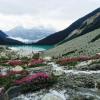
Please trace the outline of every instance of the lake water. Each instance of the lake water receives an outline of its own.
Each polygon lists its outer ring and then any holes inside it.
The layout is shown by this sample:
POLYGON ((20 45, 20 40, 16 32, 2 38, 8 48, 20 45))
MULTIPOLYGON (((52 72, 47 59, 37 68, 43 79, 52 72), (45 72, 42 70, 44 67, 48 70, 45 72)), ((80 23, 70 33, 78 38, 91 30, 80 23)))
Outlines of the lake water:
POLYGON ((26 53, 37 52, 47 50, 51 48, 53 48, 53 46, 49 45, 42 45, 44 46, 38 45, 12 45, 7 47, 9 47, 9 48, 13 50, 20 51, 22 53, 26 53))

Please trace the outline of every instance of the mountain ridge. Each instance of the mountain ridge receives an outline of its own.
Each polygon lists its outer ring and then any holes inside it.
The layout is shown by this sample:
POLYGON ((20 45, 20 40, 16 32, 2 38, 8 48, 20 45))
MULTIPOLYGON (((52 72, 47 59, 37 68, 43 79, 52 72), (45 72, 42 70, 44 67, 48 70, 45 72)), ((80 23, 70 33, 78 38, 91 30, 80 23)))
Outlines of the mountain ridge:
MULTIPOLYGON (((93 56, 97 54, 95 53, 100 53, 100 8, 99 8, 95 10, 84 17, 80 18, 78 21, 78 23, 77 22, 77 21, 70 25, 68 28, 61 32, 58 32, 60 35, 67 34, 67 35, 67 37, 66 37, 55 45, 53 49, 52 47, 51 49, 44 52, 42 56, 60 57, 72 57, 76 56, 74 57, 85 56, 93 56), (68 34, 64 32, 67 30, 69 30, 70 29, 75 29, 73 30, 74 31, 70 30, 71 31, 73 32, 68 33, 68 34), (75 24, 76 26, 74 28, 71 26, 74 26, 75 24), (77 24, 78 24, 77 26, 76 24, 77 24), (84 19, 85 18, 87 19, 84 19)), ((44 42, 43 40, 42 44, 44 42)), ((53 36, 55 36, 54 34, 53 36)))
POLYGON ((16 37, 24 39, 22 40, 26 39, 32 41, 43 39, 45 37, 46 37, 51 34, 55 32, 55 29, 51 27, 44 27, 42 26, 34 27, 30 29, 25 28, 22 26, 18 26, 10 30, 5 32, 5 33, 11 37, 17 38, 16 37))
MULTIPOLYGON (((100 8, 97 8, 97 9, 88 14, 81 18, 80 18, 73 23, 67 28, 59 32, 53 33, 55 34, 50 35, 43 39, 37 42, 36 44, 45 45, 45 44, 52 45, 58 44, 58 43, 62 41, 67 37, 69 37, 67 36, 71 34, 70 33, 79 28, 83 23, 85 21, 91 17, 97 15, 95 14, 100 13, 100 8)), ((100 27, 100 15, 99 17, 99 23, 98 21, 100 27)))
POLYGON ((0 45, 15 45, 15 44, 19 45, 23 44, 23 43, 17 40, 16 40, 9 38, 9 36, 7 34, 0 30, 0 45))
POLYGON ((79 37, 75 38, 60 45, 56 46, 55 47, 44 52, 42 55, 43 56, 59 57, 72 57, 76 56, 74 57, 85 56, 93 56, 97 54, 95 53, 100 53, 100 32, 100 28, 99 28, 95 30, 79 37), (97 37, 98 35, 99 37, 97 37))

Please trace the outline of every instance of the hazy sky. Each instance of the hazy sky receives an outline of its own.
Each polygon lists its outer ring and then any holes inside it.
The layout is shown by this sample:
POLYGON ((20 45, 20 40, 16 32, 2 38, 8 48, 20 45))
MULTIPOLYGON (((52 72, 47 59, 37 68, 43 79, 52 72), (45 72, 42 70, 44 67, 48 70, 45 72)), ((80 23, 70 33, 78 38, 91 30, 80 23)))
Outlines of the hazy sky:
POLYGON ((100 7, 100 0, 0 0, 0 29, 3 30, 8 30, 16 26, 23 26, 27 28, 30 28, 35 26, 39 26, 43 25, 44 26, 48 26, 56 28, 58 30, 64 29, 65 28, 72 23, 72 22, 86 14, 99 7, 100 7))

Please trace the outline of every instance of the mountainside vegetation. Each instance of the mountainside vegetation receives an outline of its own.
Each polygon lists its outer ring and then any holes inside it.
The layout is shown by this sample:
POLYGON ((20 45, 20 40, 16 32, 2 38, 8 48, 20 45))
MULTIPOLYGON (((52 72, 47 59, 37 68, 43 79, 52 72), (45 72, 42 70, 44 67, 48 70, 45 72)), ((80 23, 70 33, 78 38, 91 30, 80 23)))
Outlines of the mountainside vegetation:
POLYGON ((39 41, 41 45, 42 44, 46 42, 48 43, 46 44, 53 44, 53 41, 56 41, 54 48, 51 49, 44 52, 44 56, 61 57, 72 57, 76 56, 74 57, 81 56, 91 56, 95 55, 95 54, 100 52, 100 8, 97 9, 89 14, 82 18, 81 18, 75 22, 66 29, 60 32, 54 34, 48 37, 43 40, 39 41), (59 40, 57 44, 57 41, 55 40, 58 40, 60 36, 61 39, 63 35, 65 38, 63 40, 59 40), (52 36, 52 41, 51 39, 52 36))
POLYGON ((98 29, 97 29, 93 31, 79 37, 73 39, 62 44, 58 46, 55 46, 55 48, 48 50, 45 52, 44 51, 44 55, 55 57, 60 57, 64 56, 69 57, 73 56, 71 57, 76 56, 74 57, 78 56, 82 56, 87 55, 88 57, 88 55, 90 56, 95 55, 95 54, 100 52, 100 28, 98 29))
POLYGON ((6 35, 3 31, 0 31, 0 45, 10 45, 19 44, 17 45, 23 44, 23 43, 17 40, 15 40, 8 37, 10 36, 6 35))
POLYGON ((100 8, 97 9, 83 17, 79 19, 73 23, 67 28, 66 29, 59 32, 53 34, 37 42, 37 44, 42 44, 42 45, 46 44, 50 45, 61 44, 65 42, 75 38, 77 37, 85 34, 99 28, 100 26, 100 8))

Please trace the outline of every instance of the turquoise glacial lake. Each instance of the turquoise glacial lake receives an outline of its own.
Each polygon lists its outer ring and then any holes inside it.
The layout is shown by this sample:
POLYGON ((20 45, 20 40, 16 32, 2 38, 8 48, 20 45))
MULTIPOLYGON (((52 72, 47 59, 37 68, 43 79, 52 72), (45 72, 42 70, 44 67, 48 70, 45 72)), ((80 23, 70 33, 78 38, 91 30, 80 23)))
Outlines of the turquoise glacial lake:
POLYGON ((52 46, 50 45, 11 45, 7 47, 11 48, 9 49, 15 50, 19 50, 20 52, 20 50, 22 51, 33 52, 31 51, 35 52, 42 51, 50 49, 54 47, 52 44, 52 46))

